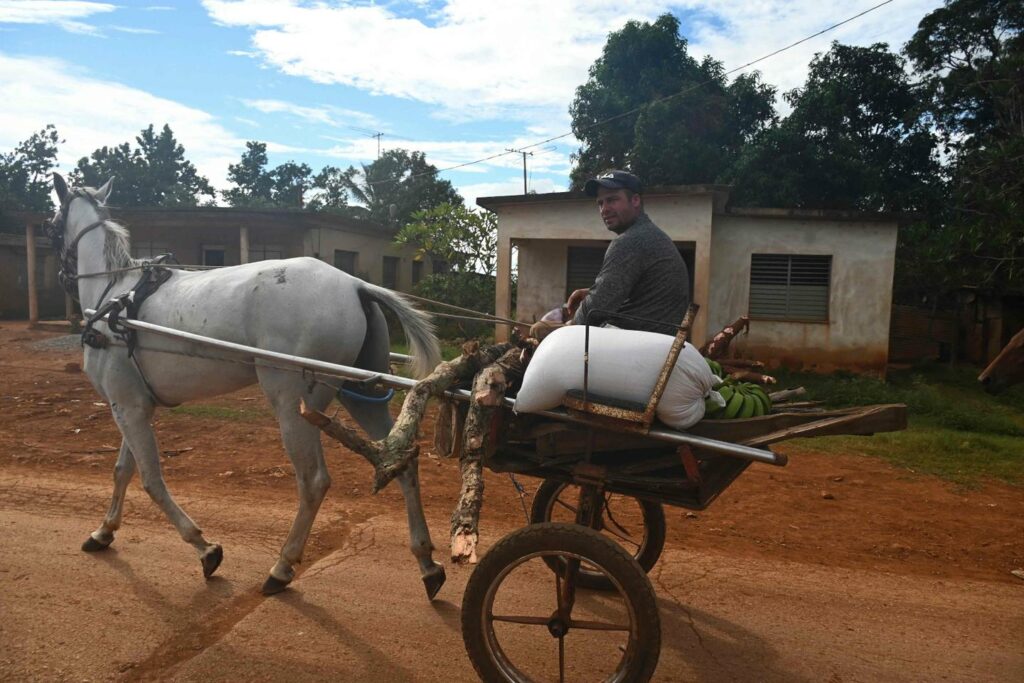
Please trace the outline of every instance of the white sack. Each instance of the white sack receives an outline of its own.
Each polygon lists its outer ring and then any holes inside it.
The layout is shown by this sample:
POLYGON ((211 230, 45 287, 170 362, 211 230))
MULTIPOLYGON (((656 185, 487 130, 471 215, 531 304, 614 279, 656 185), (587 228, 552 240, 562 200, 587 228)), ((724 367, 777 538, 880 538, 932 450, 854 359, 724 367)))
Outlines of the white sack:
MULTIPOLYGON (((671 336, 649 332, 596 327, 591 327, 588 390, 602 395, 646 404, 652 394, 656 381, 674 340, 671 336)), ((514 406, 516 412, 528 413, 553 408, 560 404, 565 393, 573 389, 583 390, 585 327, 573 325, 558 329, 545 338, 530 361, 514 406)), ((687 342, 681 351, 657 409, 657 417, 667 425, 684 430, 704 417, 704 400, 717 383, 707 363, 696 348, 687 342)))

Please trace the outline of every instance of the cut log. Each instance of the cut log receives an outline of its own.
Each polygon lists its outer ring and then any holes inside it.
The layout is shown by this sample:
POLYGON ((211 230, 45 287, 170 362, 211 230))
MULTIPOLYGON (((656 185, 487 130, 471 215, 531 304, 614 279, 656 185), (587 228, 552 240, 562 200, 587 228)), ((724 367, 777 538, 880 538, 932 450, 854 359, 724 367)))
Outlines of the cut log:
MULTIPOLYGON (((752 382, 767 385, 774 384, 778 381, 774 377, 750 370, 740 369, 729 372, 729 377, 735 380, 740 381, 752 382)), ((723 365, 723 368, 727 367, 723 365)))
POLYGON ((736 358, 727 358, 719 361, 723 368, 732 369, 762 369, 765 367, 765 363, 761 361, 736 358))
POLYGON ((768 398, 772 399, 772 403, 782 403, 796 397, 801 396, 807 393, 807 390, 802 387, 798 387, 795 389, 785 389, 768 394, 768 398))
POLYGON ((480 369, 492 363, 512 348, 518 350, 512 343, 497 344, 481 349, 478 342, 472 341, 463 345, 463 354, 453 360, 439 364, 432 373, 409 390, 400 413, 387 437, 378 441, 370 441, 348 426, 302 404, 299 413, 309 422, 354 451, 366 458, 375 468, 373 492, 379 491, 403 471, 418 454, 419 448, 415 441, 420 423, 425 413, 429 399, 434 396, 440 396, 454 384, 472 379, 480 369))
POLYGON ((745 329, 749 329, 749 318, 746 316, 742 316, 730 325, 724 328, 719 332, 707 343, 700 350, 702 355, 708 358, 717 359, 721 357, 726 351, 732 339, 745 329))
POLYGON ((471 393, 471 399, 463 433, 463 451, 460 457, 460 469, 462 477, 462 486, 459 499, 451 517, 451 560, 458 564, 477 562, 476 548, 479 536, 479 515, 483 500, 484 482, 482 474, 483 464, 488 457, 492 455, 497 444, 497 427, 502 415, 496 409, 501 405, 509 385, 518 382, 523 375, 522 351, 516 347, 507 351, 494 363, 485 368, 475 377, 471 393))

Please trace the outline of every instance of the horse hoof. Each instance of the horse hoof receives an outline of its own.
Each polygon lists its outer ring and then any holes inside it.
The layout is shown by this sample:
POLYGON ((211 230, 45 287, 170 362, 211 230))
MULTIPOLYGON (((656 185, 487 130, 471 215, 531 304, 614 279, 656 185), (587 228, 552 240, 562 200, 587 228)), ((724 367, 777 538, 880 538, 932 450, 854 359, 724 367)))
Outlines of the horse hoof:
POLYGON ((267 596, 279 593, 285 590, 288 586, 288 582, 282 581, 270 574, 261 588, 262 594, 267 596))
POLYGON ((219 545, 214 545, 204 553, 201 559, 203 570, 204 578, 209 579, 214 573, 220 565, 223 559, 223 548, 219 545))
POLYGON ((433 600, 444 584, 446 580, 446 575, 444 566, 436 563, 433 568, 427 571, 422 577, 423 582, 428 596, 428 600, 433 600))
POLYGON ((84 541, 81 547, 82 551, 91 553, 105 550, 109 547, 110 543, 102 543, 90 535, 85 542, 84 541))

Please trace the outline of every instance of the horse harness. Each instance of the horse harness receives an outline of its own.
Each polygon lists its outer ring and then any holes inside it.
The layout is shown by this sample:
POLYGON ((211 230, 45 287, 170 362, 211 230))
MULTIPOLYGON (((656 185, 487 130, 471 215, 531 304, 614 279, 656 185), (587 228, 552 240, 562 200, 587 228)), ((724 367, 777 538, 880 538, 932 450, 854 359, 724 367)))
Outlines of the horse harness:
MULTIPOLYGON (((110 341, 104 334, 93 327, 106 316, 108 329, 124 343, 144 385, 156 404, 166 407, 171 406, 158 396, 148 381, 135 353, 137 346, 137 332, 120 323, 121 314, 125 313, 124 319, 137 318, 142 305, 158 288, 172 277, 172 270, 161 265, 170 260, 176 261, 171 253, 165 253, 145 262, 138 268, 142 271, 140 278, 130 290, 98 306, 96 311, 86 320, 81 337, 81 344, 97 349, 108 348, 110 341)), ((45 230, 60 254, 59 282, 68 294, 78 301, 77 281, 80 277, 77 272, 77 246, 82 237, 110 219, 109 212, 88 193, 76 187, 71 196, 62 206, 58 219, 46 223, 45 230), (72 200, 77 197, 88 199, 101 215, 100 219, 90 224, 80 231, 69 244, 65 244, 67 214, 72 200)), ((115 274, 111 274, 110 279, 98 302, 103 302, 116 282, 115 274)))

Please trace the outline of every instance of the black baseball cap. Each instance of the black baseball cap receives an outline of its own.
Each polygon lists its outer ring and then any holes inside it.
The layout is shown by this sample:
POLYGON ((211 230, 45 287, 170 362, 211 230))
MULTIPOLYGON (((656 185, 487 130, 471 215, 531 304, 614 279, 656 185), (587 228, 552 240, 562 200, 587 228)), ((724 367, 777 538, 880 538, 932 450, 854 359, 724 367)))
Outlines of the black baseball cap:
POLYGON ((587 196, 596 197, 600 186, 609 189, 626 189, 638 194, 642 192, 642 184, 638 177, 628 172, 620 170, 610 170, 600 174, 595 178, 587 181, 584 187, 584 191, 587 196))

